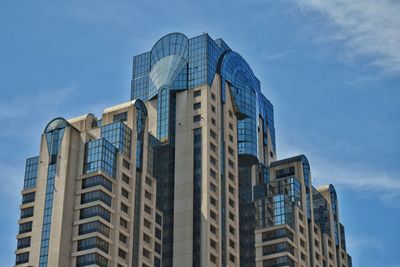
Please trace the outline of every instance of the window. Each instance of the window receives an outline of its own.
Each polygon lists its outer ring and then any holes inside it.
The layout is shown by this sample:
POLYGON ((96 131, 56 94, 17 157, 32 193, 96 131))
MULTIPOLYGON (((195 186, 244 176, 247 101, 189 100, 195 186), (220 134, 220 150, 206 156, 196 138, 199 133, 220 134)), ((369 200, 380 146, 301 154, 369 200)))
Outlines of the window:
POLYGON ((84 204, 100 200, 101 201, 110 207, 111 207, 112 198, 108 195, 102 191, 98 190, 94 191, 88 192, 87 193, 83 193, 81 196, 81 204, 84 204))
POLYGON ((217 243, 212 239, 210 239, 210 246, 215 249, 216 249, 217 243))
POLYGON ((149 229, 151 229, 151 223, 146 219, 144 219, 144 226, 149 229))
POLYGON ((234 169, 234 162, 232 160, 228 159, 228 164, 230 168, 234 169))
POLYGON ((31 232, 32 228, 32 222, 25 222, 27 223, 23 223, 19 225, 19 232, 17 233, 21 234, 24 233, 31 232))
POLYGON ((145 181, 148 186, 152 187, 152 180, 148 177, 147 176, 145 181))
POLYGON ((215 198, 211 196, 210 197, 210 202, 213 206, 217 206, 217 202, 215 198))
POLYGON ((305 241, 302 239, 300 239, 300 243, 301 247, 305 248, 305 241))
POLYGON ((230 172, 229 172, 228 176, 230 180, 234 182, 234 174, 230 172))
POLYGON ((130 182, 130 179, 126 174, 122 173, 122 180, 127 184, 131 183, 130 182))
POLYGON ((21 264, 26 263, 29 261, 29 252, 25 252, 25 253, 16 254, 16 263, 15 261, 16 265, 17 265, 21 264))
POLYGON ((210 183, 210 190, 216 193, 217 191, 216 185, 212 183, 210 183))
POLYGON ((26 208, 21 210, 21 214, 20 218, 22 219, 25 218, 32 217, 34 213, 34 207, 29 207, 31 208, 26 208))
POLYGON ((235 256, 232 254, 230 254, 230 261, 234 263, 235 261, 235 256))
POLYGON ((129 199, 129 192, 123 188, 121 190, 122 197, 123 196, 127 199, 129 199))
POLYGON ((228 189, 231 194, 234 195, 235 191, 235 190, 230 184, 228 188, 230 189, 228 189))
POLYGON ((213 118, 211 118, 211 122, 215 127, 216 123, 216 120, 213 118))
POLYGON ((229 140, 230 142, 234 142, 233 136, 229 134, 229 140))
POLYGON ((96 253, 91 253, 93 254, 88 254, 80 256, 77 257, 77 260, 76 267, 81 267, 89 265, 93 265, 96 264, 101 267, 107 267, 108 265, 107 259, 96 253))
POLYGON ((152 199, 152 194, 146 190, 145 191, 145 196, 150 202, 152 199))
POLYGON ((127 112, 121 112, 123 113, 114 114, 113 117, 113 122, 120 122, 127 121, 127 114, 128 116, 127 112))
POLYGON ((124 158, 123 163, 123 167, 129 170, 130 168, 130 163, 126 160, 124 158))
POLYGON ((156 238, 160 239, 161 241, 161 232, 162 234, 161 230, 161 228, 160 230, 157 226, 155 229, 155 234, 156 238))
POLYGON ((196 110, 201 108, 201 102, 198 102, 193 104, 193 109, 196 110))
POLYGON ((210 226, 210 232, 214 234, 215 236, 217 232, 217 231, 215 226, 211 225, 210 226))
POLYGON ((228 113, 231 118, 233 118, 233 113, 230 109, 228 112, 228 113))
POLYGON ((214 220, 216 221, 217 220, 217 216, 215 212, 211 210, 210 211, 210 217, 214 220))
POLYGON ((232 131, 233 129, 233 124, 229 122, 229 127, 232 131))
POLYGON ((214 139, 216 139, 216 133, 212 130, 210 128, 210 136, 214 139))
POLYGON ((127 258, 126 257, 126 252, 119 248, 118 251, 118 256, 123 259, 127 258))
POLYGON ((109 191, 112 192, 112 182, 105 178, 105 177, 101 175, 97 175, 95 176, 89 177, 82 180, 82 189, 84 189, 100 185, 109 191))
POLYGON ((233 213, 229 212, 229 218, 233 221, 235 221, 235 215, 233 213))
POLYGON ((79 225, 79 232, 78 230, 79 235, 82 235, 94 232, 98 232, 102 234, 107 237, 111 236, 110 235, 110 228, 102 223, 98 221, 93 221, 91 222, 90 222, 82 224, 79 225))
POLYGON ((35 192, 31 192, 31 193, 24 194, 22 197, 22 204, 24 204, 31 203, 35 201, 35 192))
POLYGON ((229 146, 228 147, 228 151, 230 155, 234 156, 234 152, 235 153, 233 149, 229 146))
POLYGON ((214 105, 211 105, 211 109, 213 113, 214 112, 215 114, 216 110, 216 109, 214 105))
POLYGON ((150 244, 151 243, 151 239, 150 236, 145 233, 143 233, 143 239, 146 243, 150 244))
POLYGON ((150 259, 150 253, 147 249, 143 248, 143 256, 149 259, 150 259))
POLYGON ((217 163, 215 158, 212 156, 210 156, 210 163, 215 166, 216 166, 217 163))
POLYGON ((276 170, 276 177, 277 179, 286 177, 290 176, 295 175, 295 167, 291 166, 293 167, 284 168, 279 170, 276 170))
POLYGON ((120 219, 120 224, 123 228, 127 228, 128 227, 128 223, 125 219, 121 218, 120 219))
POLYGON ((234 249, 235 247, 235 242, 233 240, 229 239, 229 243, 230 247, 234 249))
POLYGON ((301 253, 301 259, 304 261, 306 261, 306 257, 305 254, 301 253))
POLYGON ((121 211, 125 212, 123 213, 128 213, 128 206, 123 203, 122 202, 120 207, 121 211))
POLYGON ((23 248, 30 247, 31 241, 31 237, 28 237, 24 238, 18 239, 17 245, 17 249, 21 249, 23 248))
POLYGON ((122 243, 126 244, 127 242, 127 236, 121 233, 119 233, 119 239, 122 243))
POLYGON ((154 242, 154 248, 156 253, 161 254, 161 244, 157 243, 159 242, 154 242))
POLYGON ((301 226, 299 226, 299 229, 300 233, 304 234, 304 228, 301 226))
POLYGON ((144 211, 150 215, 151 215, 151 208, 147 205, 144 206, 144 211))
POLYGON ((215 179, 216 179, 216 172, 214 170, 210 169, 210 176, 215 179))
POLYGON ((110 212, 102 207, 98 206, 94 206, 92 207, 84 208, 80 210, 80 219, 84 219, 96 216, 99 216, 106 220, 106 221, 110 222, 111 218, 111 216, 110 212))
POLYGON ((211 96, 212 100, 216 100, 216 95, 213 93, 211 93, 211 96))
POLYGON ((162 224, 162 216, 158 214, 156 214, 156 223, 161 226, 162 224))
POLYGON ((210 254, 210 261, 214 263, 216 263, 216 256, 214 254, 210 254))
POLYGON ((77 250, 80 251, 89 249, 93 248, 97 248, 101 250, 106 253, 108 253, 109 248, 109 244, 105 241, 100 238, 96 237, 90 237, 92 238, 83 239, 78 241, 78 243, 77 250))
POLYGON ((193 96, 196 97, 201 96, 201 90, 197 90, 193 92, 193 96))
POLYGON ((233 226, 229 225, 229 232, 233 235, 235 235, 235 228, 233 226))
POLYGON ((193 122, 199 122, 201 119, 201 115, 197 115, 193 116, 193 122))
POLYGON ((214 152, 216 152, 216 146, 212 143, 210 143, 210 150, 214 152))
POLYGON ((234 200, 233 201, 230 197, 229 200, 229 204, 233 209, 235 207, 234 200))

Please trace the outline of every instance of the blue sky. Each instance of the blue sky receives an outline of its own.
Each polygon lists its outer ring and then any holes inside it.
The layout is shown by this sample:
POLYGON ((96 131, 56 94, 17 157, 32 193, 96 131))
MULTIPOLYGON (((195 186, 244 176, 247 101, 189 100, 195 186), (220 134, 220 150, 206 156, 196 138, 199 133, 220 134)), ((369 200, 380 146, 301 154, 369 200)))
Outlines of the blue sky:
POLYGON ((90 112, 100 115, 104 108, 129 99, 132 56, 149 50, 160 37, 170 32, 179 31, 191 37, 207 32, 214 38, 222 38, 246 59, 261 81, 264 94, 271 100, 275 107, 278 157, 282 158, 303 153, 309 158, 315 185, 334 183, 339 196, 341 219, 346 228, 348 251, 353 256, 354 266, 368 267, 379 266, 391 267, 400 266, 397 254, 400 217, 400 118, 400 2, 387 0, 349 0, 325 1, 311 0, 183 1, 110 1, 103 0, 69 1, 38 1, 5 0, 0 2, 0 126, 0 181, 2 185, 0 191, 0 237, 0 262, 2 266, 13 266, 19 204, 24 172, 25 158, 37 155, 41 132, 48 121, 57 116, 69 118, 90 112))

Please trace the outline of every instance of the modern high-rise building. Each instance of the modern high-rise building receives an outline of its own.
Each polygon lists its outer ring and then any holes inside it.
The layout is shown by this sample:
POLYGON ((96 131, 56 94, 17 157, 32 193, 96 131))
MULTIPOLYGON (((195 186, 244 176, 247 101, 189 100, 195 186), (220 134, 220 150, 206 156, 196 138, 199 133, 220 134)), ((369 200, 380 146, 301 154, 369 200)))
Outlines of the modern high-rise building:
POLYGON ((66 266, 116 266, 164 266, 290 266, 351 267, 351 259, 346 252, 344 228, 340 222, 336 192, 332 185, 316 189, 312 186, 310 166, 304 155, 277 161, 276 151, 273 106, 263 94, 260 83, 245 60, 221 39, 213 40, 207 33, 190 39, 180 33, 171 33, 158 40, 150 51, 134 57, 131 88, 131 101, 105 109, 100 119, 90 113, 74 119, 55 118, 49 122, 42 135, 39 156, 27 159, 16 253, 16 266, 37 266, 41 267, 66 266))

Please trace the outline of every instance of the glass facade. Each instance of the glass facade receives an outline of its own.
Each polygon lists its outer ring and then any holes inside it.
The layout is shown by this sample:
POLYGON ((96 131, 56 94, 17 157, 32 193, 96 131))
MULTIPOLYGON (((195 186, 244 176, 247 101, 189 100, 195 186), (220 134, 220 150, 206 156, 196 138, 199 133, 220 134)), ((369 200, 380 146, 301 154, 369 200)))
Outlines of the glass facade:
MULTIPOLYGON (((122 122, 118 121, 111 124, 105 125, 101 127, 101 137, 105 139, 113 145, 125 156, 129 158, 130 158, 131 154, 131 129, 126 125, 122 122)), ((120 113, 123 114, 125 113, 120 113)))
POLYGON ((330 235, 330 215, 328 203, 327 201, 320 192, 318 192, 313 186, 312 190, 313 196, 312 195, 313 201, 313 209, 314 221, 320 228, 322 233, 324 233, 330 235))
POLYGON ((259 229, 278 225, 287 224, 293 228, 295 223, 294 208, 296 205, 302 208, 301 197, 301 186, 299 181, 295 178, 291 177, 292 178, 284 178, 270 182, 267 186, 265 198, 261 198, 255 201, 256 210, 255 214, 256 218, 256 227, 259 229))
POLYGON ((170 113, 176 110, 171 100, 172 91, 192 89, 205 84, 211 86, 216 72, 222 76, 222 102, 225 102, 225 82, 229 83, 230 89, 240 113, 238 127, 238 144, 239 154, 248 155, 258 158, 258 138, 257 133, 258 119, 260 115, 265 123, 264 129, 269 129, 273 145, 272 152, 275 153, 275 134, 273 116, 273 106, 261 93, 260 83, 247 63, 238 53, 231 51, 222 39, 214 40, 207 34, 200 35, 189 39, 181 33, 171 33, 161 38, 154 46, 151 51, 134 57, 132 78, 131 99, 139 98, 145 100, 158 96, 157 129, 157 138, 163 142, 169 141, 170 135, 173 135, 175 122, 170 113))
POLYGON ((113 178, 115 178, 116 170, 116 166, 117 148, 113 146, 110 142, 103 138, 91 141, 86 144, 86 154, 85 167, 84 169, 85 173, 92 173, 96 172, 101 171, 113 178))
POLYGON ((112 182, 103 176, 101 175, 97 175, 95 176, 89 177, 82 180, 82 189, 93 187, 99 185, 103 186, 105 188, 109 191, 112 192, 112 182))
POLYGON ((38 174, 38 168, 39 158, 38 156, 36 157, 28 158, 26 161, 25 174, 23 190, 28 189, 36 187, 36 182, 38 174))
POLYGON ((46 189, 44 211, 42 229, 40 248, 39 267, 47 267, 48 261, 48 255, 50 236, 52 216, 53 202, 55 187, 55 180, 57 165, 57 161, 61 144, 64 134, 65 128, 69 126, 68 122, 64 119, 60 118, 56 118, 49 123, 46 127, 44 132, 49 156, 49 163, 47 173, 46 189))
POLYGON ((77 259, 76 265, 77 267, 81 267, 91 265, 96 265, 102 267, 106 267, 108 266, 108 262, 107 259, 100 255, 96 253, 90 253, 92 254, 81 255, 83 256, 78 256, 77 259))
POLYGON ((141 197, 142 181, 143 159, 144 140, 145 134, 145 126, 147 114, 147 110, 144 104, 141 100, 137 99, 135 100, 136 114, 136 134, 137 138, 136 153, 136 165, 135 186, 134 219, 133 234, 134 238, 133 243, 133 249, 132 258, 134 266, 138 265, 139 253, 140 222, 141 218, 141 197))
POLYGON ((193 206, 193 260, 192 267, 201 266, 201 203, 201 187, 202 179, 201 181, 202 171, 202 159, 202 151, 201 147, 202 141, 202 128, 198 128, 193 130, 193 140, 194 138, 193 147, 193 160, 194 158, 193 167, 193 183, 194 181, 193 190, 193 199, 194 197, 193 206))

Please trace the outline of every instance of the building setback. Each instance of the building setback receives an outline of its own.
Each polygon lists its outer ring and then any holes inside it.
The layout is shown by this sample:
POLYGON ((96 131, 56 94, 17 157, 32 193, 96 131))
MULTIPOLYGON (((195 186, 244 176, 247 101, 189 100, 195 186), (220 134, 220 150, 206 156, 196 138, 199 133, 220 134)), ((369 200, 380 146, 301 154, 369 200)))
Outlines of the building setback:
POLYGON ((42 136, 39 156, 27 159, 16 253, 16 266, 144 266, 290 266, 351 267, 351 258, 346 252, 344 228, 340 222, 337 195, 332 185, 315 189, 312 185, 310 165, 304 155, 277 161, 276 152, 273 106, 262 93, 260 83, 245 60, 221 39, 213 40, 207 33, 190 39, 180 33, 171 33, 161 38, 150 51, 134 57, 131 88, 131 101, 104 110, 100 119, 90 114, 68 120, 57 118, 49 122, 42 136))

